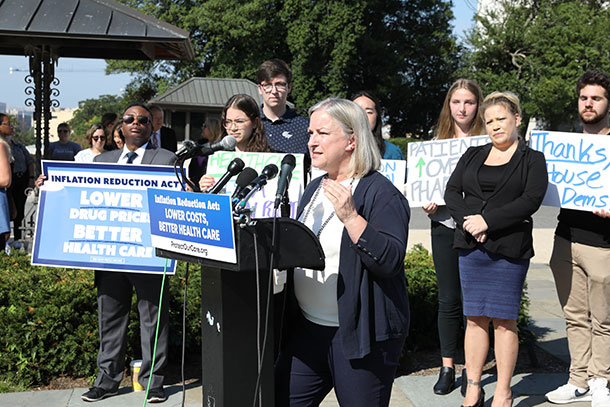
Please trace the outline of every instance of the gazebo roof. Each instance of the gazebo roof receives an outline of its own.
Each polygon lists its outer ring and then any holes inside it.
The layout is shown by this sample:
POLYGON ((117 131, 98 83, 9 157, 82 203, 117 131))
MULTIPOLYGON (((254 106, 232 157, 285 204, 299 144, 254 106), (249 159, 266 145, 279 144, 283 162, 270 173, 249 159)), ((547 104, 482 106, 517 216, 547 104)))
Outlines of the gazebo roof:
POLYGON ((244 79, 211 78, 195 77, 180 84, 166 92, 152 99, 150 103, 169 108, 193 107, 200 108, 223 108, 228 99, 235 94, 247 94, 251 96, 262 105, 262 97, 259 95, 256 84, 249 80, 244 79))
POLYGON ((21 55, 27 54, 28 47, 44 45, 49 46, 57 57, 77 57, 90 58, 148 60, 159 59, 191 59, 194 55, 188 32, 139 12, 112 0, 0 0, 0 54, 21 55))

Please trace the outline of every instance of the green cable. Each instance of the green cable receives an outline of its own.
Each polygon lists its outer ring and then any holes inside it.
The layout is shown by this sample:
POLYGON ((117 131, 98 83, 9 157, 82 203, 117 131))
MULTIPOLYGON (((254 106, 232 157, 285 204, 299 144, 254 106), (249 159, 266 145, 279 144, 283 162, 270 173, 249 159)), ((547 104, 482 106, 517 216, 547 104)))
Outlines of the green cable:
POLYGON ((161 290, 159 300, 157 322, 155 336, 152 361, 145 397, 143 407, 146 407, 149 392, 155 365, 156 352, 158 336, 160 322, 162 302, 163 296, 164 286, 168 261, 166 257, 162 279, 161 290))

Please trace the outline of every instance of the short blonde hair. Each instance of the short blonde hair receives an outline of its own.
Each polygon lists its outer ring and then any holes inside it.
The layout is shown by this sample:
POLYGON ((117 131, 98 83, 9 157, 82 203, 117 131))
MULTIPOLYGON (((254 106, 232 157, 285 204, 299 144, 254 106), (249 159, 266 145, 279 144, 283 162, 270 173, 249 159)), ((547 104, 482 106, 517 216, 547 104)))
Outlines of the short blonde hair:
POLYGON ((503 106, 512 113, 521 116, 521 111, 519 97, 515 93, 508 91, 501 92, 495 91, 485 97, 481 111, 484 115, 485 110, 490 107, 496 105, 501 105, 503 106))
POLYGON ((354 135, 355 147, 350 160, 349 169, 353 177, 360 178, 373 171, 379 169, 381 161, 379 150, 375 143, 366 113, 360 106, 350 100, 332 97, 319 102, 310 108, 308 112, 310 117, 315 112, 319 110, 323 110, 331 116, 339 125, 347 136, 354 135))

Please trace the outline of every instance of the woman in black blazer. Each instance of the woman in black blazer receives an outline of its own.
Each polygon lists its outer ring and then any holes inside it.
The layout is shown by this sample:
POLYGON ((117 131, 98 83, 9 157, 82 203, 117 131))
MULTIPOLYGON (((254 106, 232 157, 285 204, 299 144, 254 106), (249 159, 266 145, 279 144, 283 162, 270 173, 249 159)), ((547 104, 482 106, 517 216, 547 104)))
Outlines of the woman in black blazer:
POLYGON ((494 347, 498 373, 498 379, 492 407, 513 405, 510 384, 518 352, 517 320, 523 286, 530 259, 533 255, 531 215, 538 209, 545 195, 547 184, 546 162, 542 153, 530 149, 518 136, 518 127, 521 121, 518 97, 510 92, 494 92, 485 98, 482 109, 491 144, 469 148, 461 158, 451 176, 446 188, 445 203, 457 224, 454 245, 459 251, 459 267, 467 325, 465 340, 465 357, 468 368, 468 384, 464 406, 484 406, 484 392, 481 387, 481 374, 489 347, 488 326, 493 319, 495 343, 494 347))

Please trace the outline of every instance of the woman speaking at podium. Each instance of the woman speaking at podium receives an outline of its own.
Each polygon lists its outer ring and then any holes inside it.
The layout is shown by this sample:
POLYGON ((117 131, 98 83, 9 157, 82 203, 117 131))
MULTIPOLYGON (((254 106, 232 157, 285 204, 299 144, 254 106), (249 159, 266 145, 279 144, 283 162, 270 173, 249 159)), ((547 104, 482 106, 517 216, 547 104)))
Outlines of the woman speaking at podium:
POLYGON ((395 373, 409 324, 409 312, 404 265, 410 212, 407 200, 391 182, 378 172, 380 155, 371 132, 365 112, 355 102, 331 97, 310 108, 309 149, 313 165, 328 173, 312 181, 305 190, 298 207, 298 217, 319 239, 325 254, 325 270, 295 269, 293 277, 287 287, 289 297, 280 352, 276 365, 276 406, 317 406, 334 387, 340 406, 388 406, 395 373))

